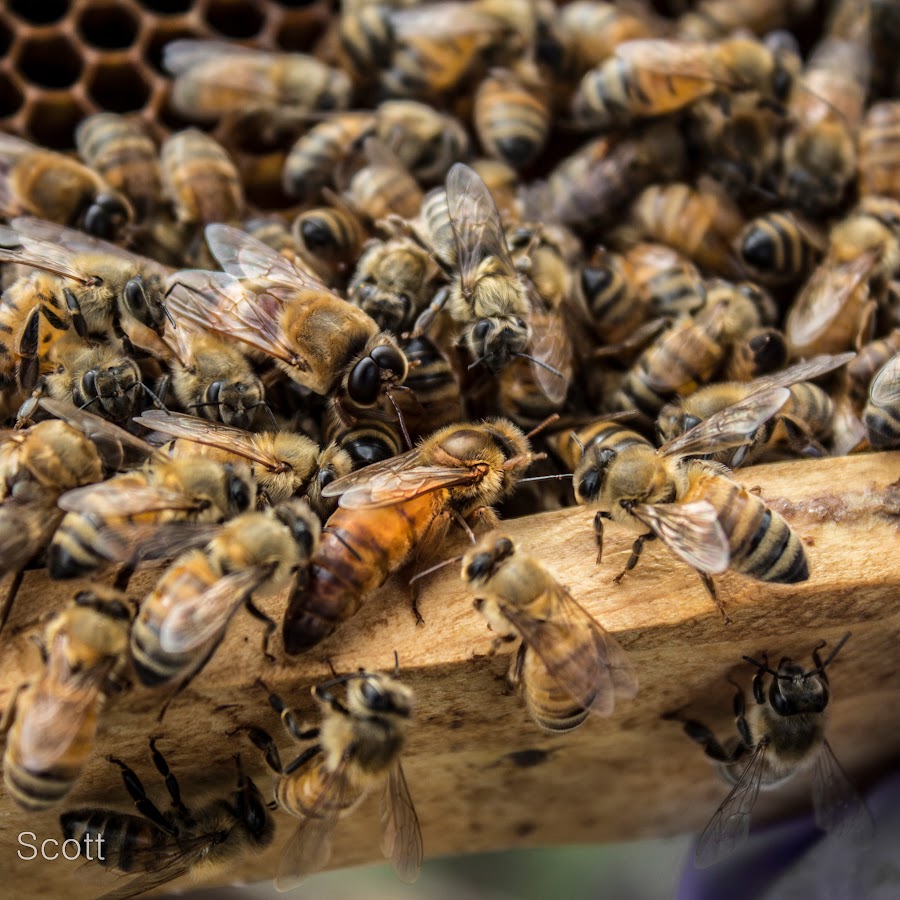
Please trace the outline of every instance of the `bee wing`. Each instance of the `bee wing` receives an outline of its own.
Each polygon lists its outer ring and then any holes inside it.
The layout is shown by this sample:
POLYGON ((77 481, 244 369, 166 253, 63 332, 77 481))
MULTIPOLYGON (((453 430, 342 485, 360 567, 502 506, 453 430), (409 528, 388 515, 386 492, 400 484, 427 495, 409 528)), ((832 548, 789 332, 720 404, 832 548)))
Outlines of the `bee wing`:
POLYGON ((457 265, 464 295, 471 283, 480 262, 491 255, 497 257, 510 276, 518 277, 507 243, 500 216, 493 198, 480 176, 463 163, 456 163, 450 168, 446 181, 446 187, 450 220, 456 241, 457 265))
POLYGON ((185 494, 152 486, 113 480, 70 490, 60 496, 58 504, 64 511, 104 517, 110 516, 119 517, 168 510, 194 510, 198 503, 185 494))
POLYGON ((146 560, 175 557, 185 551, 209 543, 221 529, 220 525, 204 523, 179 521, 163 523, 137 523, 126 521, 99 529, 93 537, 92 548, 110 562, 133 563, 146 560))
POLYGON ((438 37, 445 39, 459 36, 472 35, 486 35, 496 33, 502 28, 498 19, 486 13, 477 12, 469 2, 448 2, 440 4, 431 4, 426 7, 411 7, 390 11, 390 22, 397 37, 402 38, 426 37, 434 39, 438 37))
POLYGON ((895 403, 900 395, 900 355, 895 354, 878 372, 870 385, 869 402, 878 407, 885 407, 892 403, 895 403))
POLYGON ((477 476, 477 472, 471 469, 432 467, 421 466, 392 472, 385 472, 375 475, 342 493, 338 504, 345 508, 375 508, 394 505, 437 490, 471 483, 477 476))
POLYGON ((822 354, 807 360, 795 364, 779 372, 764 376, 753 380, 752 385, 756 388, 760 389, 772 387, 789 387, 794 384, 815 379, 844 365, 856 356, 855 352, 850 351, 845 353, 833 355, 829 354, 822 354))
POLYGON ((221 223, 207 225, 205 232, 206 239, 211 251, 226 273, 236 278, 282 285, 293 289, 332 293, 321 281, 295 263, 255 238, 237 228, 221 223))
POLYGON ((530 318, 532 337, 530 352, 532 357, 531 368, 535 381, 549 401, 554 404, 562 404, 566 397, 572 374, 572 349, 565 323, 561 317, 552 313, 543 315, 535 315, 530 318), (551 371, 547 366, 552 367, 555 371, 551 371))
POLYGON ((131 462, 145 460, 160 461, 166 458, 151 445, 111 422, 72 404, 49 398, 42 398, 39 402, 40 406, 52 415, 79 430, 95 444, 107 463, 112 468, 119 468, 131 462))
POLYGON ((19 502, 7 496, 0 506, 0 578, 11 572, 18 572, 25 568, 32 559, 49 544, 62 518, 62 512, 55 507, 55 503, 46 503, 39 500, 19 502))
POLYGON ((737 850, 746 840, 749 833, 751 814, 759 791, 768 745, 767 741, 760 741, 739 779, 704 829, 695 848, 694 859, 696 868, 708 868, 737 850))
POLYGON ((706 455, 737 446, 749 441, 760 426, 771 418, 783 407, 790 397, 790 391, 785 387, 775 387, 759 391, 715 413, 682 434, 665 443, 658 452, 664 456, 675 456, 706 455))
POLYGON ((207 590, 191 599, 177 602, 165 618, 160 627, 160 645, 167 653, 185 653, 203 646, 222 634, 233 616, 242 605, 249 594, 264 581, 269 573, 267 568, 253 567, 221 577, 207 590))
POLYGON ((390 860, 397 875, 403 883, 413 883, 418 876, 424 857, 423 842, 419 823, 400 760, 390 770, 382 799, 381 814, 383 829, 381 848, 383 855, 390 860))
POLYGON ((268 53, 225 41, 188 39, 177 39, 166 44, 163 54, 163 66, 170 74, 178 75, 212 59, 224 58, 226 60, 242 55, 262 58, 274 56, 268 53))
POLYGON ((874 823, 866 804, 857 792, 836 757, 829 743, 826 739, 815 759, 813 778, 813 804, 815 821, 818 827, 830 833, 837 833, 843 838, 864 841, 869 839, 874 831, 874 823))
POLYGON ((554 596, 558 614, 549 620, 534 618, 511 606, 502 606, 502 612, 521 635, 527 646, 536 653, 555 681, 583 708, 605 717, 613 713, 617 692, 623 697, 634 696, 637 690, 637 680, 633 667, 621 647, 571 595, 563 585, 555 581, 549 589, 554 596), (590 642, 582 639, 586 633, 594 637, 590 642))
POLYGON ((281 462, 274 456, 261 450, 254 441, 252 434, 237 428, 197 417, 175 412, 170 413, 160 410, 148 410, 133 420, 150 429, 173 437, 184 439, 237 454, 268 469, 276 469, 281 462))
POLYGON ((19 264, 49 272, 85 284, 91 283, 91 275, 78 266, 75 255, 64 248, 43 240, 37 240, 24 236, 14 229, 7 226, 0 226, 0 262, 19 264))
POLYGON ((817 267, 792 305, 785 323, 785 331, 790 342, 801 346, 810 343, 829 327, 834 319, 841 311, 855 292, 863 285, 875 265, 876 259, 874 253, 864 253, 850 262, 838 265, 826 261, 817 267))
POLYGON ((21 755, 36 770, 52 767, 65 754, 83 726, 85 717, 98 700, 102 683, 112 665, 96 666, 78 672, 68 672, 64 677, 59 679, 53 693, 39 689, 33 696, 33 701, 24 714, 24 720, 20 731, 21 755))
POLYGON ((634 509, 635 516, 652 530, 671 551, 693 567, 706 574, 719 574, 727 570, 731 556, 730 545, 720 523, 715 509, 709 502, 701 500, 689 503, 654 504, 642 504, 634 509))
POLYGON ((14 160, 29 152, 38 149, 35 145, 21 138, 8 134, 2 134, 0 137, 0 158, 4 158, 14 160))
POLYGON ((709 48, 703 41, 675 41, 652 39, 638 39, 621 42, 615 47, 614 54, 617 59, 636 69, 654 72, 661 74, 704 81, 715 82, 717 78, 709 48))
POLYGON ((255 292, 227 273, 189 270, 176 274, 177 281, 172 282, 167 297, 168 308, 177 321, 184 321, 187 326, 215 332, 227 338, 235 338, 269 356, 287 362, 295 361, 295 353, 283 338, 279 318, 285 301, 274 292, 268 292, 261 288, 255 292))

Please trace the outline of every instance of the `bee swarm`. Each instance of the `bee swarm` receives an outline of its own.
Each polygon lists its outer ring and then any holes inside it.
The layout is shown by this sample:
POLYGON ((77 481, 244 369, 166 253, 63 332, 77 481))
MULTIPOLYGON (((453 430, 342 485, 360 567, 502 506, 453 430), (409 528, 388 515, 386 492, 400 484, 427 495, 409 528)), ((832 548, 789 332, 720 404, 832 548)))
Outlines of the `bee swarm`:
MULTIPOLYGON (((70 321, 55 350, 44 351, 36 315, 0 357, 0 408, 8 441, 58 407, 37 405, 38 394, 97 411, 155 447, 143 457, 158 466, 164 437, 180 458, 194 445, 163 419, 169 410, 207 426, 310 435, 294 448, 312 473, 298 489, 276 464, 265 484, 244 465, 262 445, 231 461, 220 520, 302 497, 323 524, 298 569, 330 600, 330 571, 316 547, 354 543, 353 520, 370 512, 348 486, 373 458, 398 456, 446 426, 449 437, 421 468, 448 469, 457 424, 500 415, 513 421, 476 464, 509 481, 483 504, 499 508, 502 532, 546 567, 626 650, 641 680, 638 696, 560 736, 539 729, 505 680, 517 644, 494 644, 456 562, 421 578, 413 605, 409 575, 467 552, 466 529, 493 523, 475 506, 445 504, 428 514, 450 526, 434 557, 384 563, 385 582, 333 623, 293 585, 252 600, 279 628, 263 656, 264 624, 238 607, 210 661, 156 721, 168 694, 135 682, 104 710, 89 763, 63 803, 31 814, 0 796, 0 868, 24 898, 70 886, 70 864, 38 865, 14 857, 20 832, 59 838, 59 812, 82 806, 130 807, 110 754, 133 766, 160 807, 167 801, 146 750, 154 734, 187 799, 233 789, 236 752, 268 801, 270 773, 245 730, 258 725, 274 736, 287 764, 293 752, 257 678, 297 710, 305 727, 318 715, 308 689, 340 673, 393 671, 415 692, 415 715, 402 754, 428 857, 514 847, 630 840, 700 829, 726 793, 704 756, 664 714, 691 709, 719 735, 733 734, 730 677, 750 687, 742 656, 762 652, 806 659, 821 638, 854 637, 828 671, 834 688, 828 739, 858 788, 870 784, 900 756, 900 676, 894 663, 900 631, 900 448, 900 307, 900 158, 880 146, 900 113, 883 3, 847 19, 854 0, 773 2, 729 0, 748 20, 718 34, 705 33, 728 3, 635 2, 607 40, 593 18, 602 4, 473 0, 453 16, 473 16, 468 31, 435 14, 457 43, 447 58, 404 0, 382 7, 400 49, 362 46, 376 36, 349 14, 375 8, 363 0, 318 0, 10 0, 0 17, 0 269, 6 302, 35 270, 17 266, 82 229, 145 257, 100 326, 84 325, 118 269, 57 298, 51 313, 70 321), (711 499, 696 504, 717 520, 696 543, 723 552, 724 564, 710 565, 727 627, 699 577, 698 548, 635 513, 683 509, 688 487, 614 495, 599 557, 593 517, 604 492, 587 490, 592 424, 607 417, 634 431, 673 480, 714 456, 714 477, 734 479, 796 535, 810 573, 787 584, 738 574, 739 546, 711 499), (9 189, 21 141, 85 158, 84 118, 108 110, 139 124, 163 170, 146 197, 119 183, 81 199, 48 230, 21 217, 51 218, 9 189), (298 77, 310 94, 289 108, 269 98, 257 108, 189 81, 223 52, 253 68, 246 50, 311 53, 324 62, 298 77), (289 301, 261 289, 276 257, 294 292, 311 291, 324 314, 293 342, 282 341, 289 301), (131 387, 101 402, 100 364, 69 353, 77 339, 130 364, 131 387), (716 417, 743 436, 666 457, 666 447, 716 417), (643 87, 628 104, 604 65, 628 39, 618 58, 643 87), (706 385, 745 382, 713 408, 680 404, 706 385), (310 149, 295 143, 348 109, 362 112, 310 149), (304 634, 293 649, 281 624, 299 596, 304 634), (438 85, 417 82, 416 51, 435 55, 438 85), (242 333, 242 323, 274 295, 278 313, 242 333), (318 150, 334 155, 320 185, 305 166, 318 150), (631 571, 638 522, 653 536, 631 571), (447 389, 417 406, 416 390, 426 397, 435 370, 447 389), (177 40, 234 41, 214 53, 177 40), (370 73, 355 68, 363 49, 379 57, 370 73), (700 66, 724 92, 677 68, 700 66), (260 263, 238 228, 264 242, 260 263), (478 267, 504 256, 494 283, 478 267), (655 93, 665 77, 679 105, 655 93), (531 474, 561 479, 514 486, 531 474), (704 5, 706 17, 669 9, 704 5), (426 102, 418 111, 388 98, 426 102)), ((42 669, 32 636, 94 578, 111 584, 113 566, 72 581, 49 578, 77 562, 66 548, 0 570, 6 587, 25 569, 1 632, 0 707, 42 669)), ((378 797, 371 796, 336 829, 329 869, 380 861, 378 797)), ((295 820, 278 810, 274 846, 194 877, 204 887, 272 878, 295 820)), ((810 776, 804 773, 757 801, 754 823, 808 810, 810 776)), ((175 554, 140 562, 126 589, 136 601, 151 594, 175 554)), ((110 459, 87 422, 107 479, 139 465, 110 459)), ((369 560, 348 544, 343 564, 355 573, 369 560)), ((771 536, 768 515, 747 555, 771 536)), ((89 492, 96 476, 68 487, 89 492)))

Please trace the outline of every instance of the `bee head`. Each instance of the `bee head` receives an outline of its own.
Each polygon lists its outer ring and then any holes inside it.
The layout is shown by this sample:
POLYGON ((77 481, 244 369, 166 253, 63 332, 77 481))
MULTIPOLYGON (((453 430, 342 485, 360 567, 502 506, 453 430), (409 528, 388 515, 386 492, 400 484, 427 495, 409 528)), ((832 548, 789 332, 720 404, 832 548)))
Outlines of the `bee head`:
POLYGON ((84 215, 84 228, 87 233, 102 239, 114 239, 121 228, 131 220, 131 212, 124 198, 116 194, 107 192, 100 192, 96 196, 84 215))
POLYGON ((362 672, 348 681, 347 692, 347 700, 350 711, 359 716, 394 717, 401 719, 411 719, 413 707, 413 695, 412 690, 393 678, 382 674, 362 672))
POLYGON ((525 352, 528 346, 530 338, 529 328, 525 320, 517 316, 483 318, 479 320, 466 332, 465 340, 476 364, 481 363, 494 374, 501 372, 514 357, 525 352))
POLYGON ((486 536, 471 550, 464 556, 462 566, 463 578, 470 583, 483 583, 489 580, 515 552, 515 547, 512 541, 505 535, 493 533, 486 536))
POLYGON ((348 395, 353 402, 364 407, 373 406, 377 401, 384 384, 402 384, 408 374, 408 363, 402 351, 392 343, 380 343, 354 365, 348 377, 347 386, 348 395))
POLYGON ((197 404, 197 408, 204 417, 220 421, 226 425, 244 430, 250 430, 258 407, 265 405, 263 384, 257 379, 253 377, 250 381, 230 380, 211 382, 203 394, 203 403, 197 404))
POLYGON ((162 300, 162 295, 158 285, 152 286, 140 276, 135 276, 127 282, 123 291, 123 302, 126 310, 132 317, 155 332, 160 333, 168 314, 162 300))
POLYGON ((296 500, 284 503, 278 506, 275 511, 276 517, 287 526, 294 541, 302 551, 304 558, 309 559, 317 545, 321 529, 321 525, 318 518, 311 510, 305 501, 296 500))
POLYGON ((241 827, 255 844, 264 847, 271 843, 274 833, 274 825, 262 796, 252 779, 244 774, 239 755, 235 757, 238 775, 238 785, 231 797, 231 809, 241 827))

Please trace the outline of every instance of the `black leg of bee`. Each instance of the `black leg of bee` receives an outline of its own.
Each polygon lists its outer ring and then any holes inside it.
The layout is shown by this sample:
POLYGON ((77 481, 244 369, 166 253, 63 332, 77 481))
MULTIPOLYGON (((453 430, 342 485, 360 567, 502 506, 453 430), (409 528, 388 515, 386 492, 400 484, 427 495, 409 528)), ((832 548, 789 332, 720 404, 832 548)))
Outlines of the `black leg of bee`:
POLYGON ((269 643, 271 636, 277 627, 277 623, 254 605, 251 598, 249 596, 244 603, 246 610, 255 618, 264 623, 265 627, 262 648, 264 657, 270 662, 275 663, 276 657, 269 652, 269 643))
POLYGON ((600 511, 595 514, 593 526, 595 534, 595 540, 598 548, 597 561, 598 566, 601 562, 603 553, 604 519, 612 519, 611 513, 600 511))
POLYGON ((286 768, 283 773, 285 775, 290 775, 303 766, 310 760, 321 753, 322 749, 319 744, 314 744, 305 750, 294 759, 286 768))
POLYGON ((194 821, 190 812, 182 802, 179 785, 175 776, 171 771, 163 755, 156 747, 157 738, 153 737, 149 743, 154 766, 163 778, 173 806, 182 817, 189 822, 194 821))
POLYGON ((10 612, 12 609, 14 601, 24 577, 24 570, 18 570, 12 574, 0 608, 0 632, 2 632, 10 612))
POLYGON ((781 420, 786 434, 789 446, 793 452, 800 456, 821 458, 827 455, 826 449, 815 437, 809 429, 806 424, 789 416, 782 416, 781 420))
POLYGON ((753 679, 752 684, 753 695, 757 705, 762 705, 766 703, 765 691, 763 682, 764 672, 761 670, 756 673, 753 679))
MULTIPOLYGON (((85 339, 89 337, 89 332, 81 310, 79 301, 73 292, 68 288, 64 288, 63 293, 69 312, 72 325, 80 338, 85 339)), ((114 328, 117 323, 117 316, 114 322, 114 328)))
POLYGON ((519 647, 512 665, 510 668, 507 678, 510 687, 514 690, 519 686, 526 653, 526 646, 523 640, 519 647))
POLYGON ((816 669, 820 670, 820 677, 827 685, 828 681, 827 672, 823 665, 819 651, 827 645, 827 641, 821 640, 812 651, 812 658, 816 669))
POLYGON ((136 569, 136 563, 125 563, 118 569, 113 582, 113 587, 117 590, 124 592, 127 590, 130 580, 136 569))
POLYGON ((345 716, 349 716, 349 711, 339 699, 329 690, 321 686, 316 686, 313 690, 313 695, 316 700, 324 704, 328 704, 333 711, 345 716))
POLYGON ((728 625, 733 623, 731 619, 726 612, 723 604, 719 598, 712 578, 708 574, 698 571, 698 574, 712 600, 714 601, 724 620, 724 624, 728 625))
POLYGON ((743 752, 743 748, 740 744, 733 753, 728 754, 712 733, 706 726, 694 720, 684 721, 684 730, 688 737, 703 747, 705 754, 713 760, 726 763, 735 761, 743 752))
POLYGON ((38 354, 39 339, 40 311, 40 306, 30 314, 19 339, 17 350, 20 360, 17 373, 17 379, 20 387, 24 390, 32 390, 38 381, 40 365, 38 354))
POLYGON ((619 575, 614 578, 615 583, 620 583, 624 576, 635 567, 639 560, 643 547, 645 543, 656 539, 655 533, 651 532, 640 536, 633 542, 632 550, 625 568, 619 575))
POLYGON ((315 728, 303 730, 295 711, 289 708, 277 694, 270 692, 268 698, 269 704, 278 714, 284 727, 295 740, 303 743, 319 736, 319 729, 315 728))
POLYGON ((107 760, 120 768, 124 785, 132 799, 137 810, 147 819, 170 836, 176 836, 179 832, 163 815, 153 802, 147 797, 144 787, 136 774, 128 765, 114 757, 108 756, 107 760))
POLYGON ((267 732, 260 728, 252 726, 246 726, 246 730, 251 741, 257 748, 263 752, 265 760, 270 769, 277 774, 282 774, 283 770, 278 749, 274 739, 267 732))

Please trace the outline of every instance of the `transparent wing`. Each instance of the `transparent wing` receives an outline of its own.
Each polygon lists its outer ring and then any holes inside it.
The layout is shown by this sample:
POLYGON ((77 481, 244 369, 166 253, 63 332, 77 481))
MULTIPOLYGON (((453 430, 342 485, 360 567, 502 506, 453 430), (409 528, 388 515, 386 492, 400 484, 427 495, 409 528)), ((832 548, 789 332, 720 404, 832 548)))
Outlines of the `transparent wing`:
POLYGON ((856 790, 834 754, 830 745, 826 739, 815 759, 813 778, 813 804, 815 821, 818 827, 830 833, 836 833, 842 837, 861 841, 868 840, 874 832, 874 823, 866 804, 856 790))
POLYGON ((643 504, 634 509, 635 516, 652 530, 670 550, 694 568, 708 574, 719 574, 727 570, 730 562, 731 552, 728 540, 719 522, 715 508, 708 501, 697 501, 689 503, 678 503, 653 505, 643 504))
POLYGON ((210 40, 181 39, 172 41, 165 46, 163 56, 163 65, 170 74, 178 75, 212 59, 223 57, 227 60, 241 54, 257 56, 265 56, 260 51, 256 51, 231 42, 210 40))
POLYGON ((183 493, 135 482, 124 476, 109 481, 74 489, 61 495, 57 503, 63 510, 87 515, 122 517, 169 510, 195 510, 199 503, 183 493))
POLYGON ((497 257, 509 276, 518 277, 506 240, 499 212, 489 191, 480 176, 465 164, 457 163, 449 170, 446 181, 449 214, 456 241, 457 264, 464 295, 470 287, 480 261, 490 256, 497 257))
POLYGON ((85 284, 91 283, 92 277, 78 264, 76 255, 64 248, 46 241, 32 239, 22 235, 16 229, 0 225, 0 262, 23 265, 45 271, 85 284))
POLYGON ((350 473, 325 486, 322 490, 322 495, 328 497, 339 496, 344 493, 366 483, 370 478, 396 472, 417 466, 421 458, 420 450, 417 448, 383 461, 377 462, 364 468, 350 473))
POLYGON ((487 35, 497 33, 501 28, 501 24, 497 18, 474 10, 469 2, 448 2, 394 10, 390 11, 390 19, 395 35, 401 38, 427 37, 433 39, 437 37, 449 38, 468 35, 487 35))
POLYGON ((189 270, 178 273, 170 284, 167 299, 168 309, 179 324, 183 321, 186 326, 214 332, 230 339, 236 339, 271 357, 298 366, 297 354, 285 339, 281 328, 280 317, 285 301, 274 292, 261 289, 255 291, 227 273, 189 270))
POLYGON ((781 371, 755 379, 751 383, 754 388, 761 389, 773 387, 789 387, 794 384, 815 379, 844 365, 855 357, 856 353, 852 351, 836 355, 822 354, 805 361, 797 363, 781 371))
POLYGON ((884 407, 896 402, 900 394, 900 354, 895 354, 879 371, 870 385, 869 402, 878 407, 884 407))
POLYGON ((760 741, 740 778, 711 819, 699 838, 694 855, 694 861, 697 868, 708 868, 736 851, 746 840, 749 834, 752 810, 759 792, 768 745, 768 741, 760 741))
POLYGON ((181 413, 169 413, 159 410, 149 410, 133 420, 149 429, 163 433, 175 438, 181 438, 237 454, 269 469, 277 469, 282 462, 274 456, 261 450, 254 440, 252 433, 237 428, 181 413))
POLYGON ((377 475, 342 493, 338 505, 347 508, 374 508, 393 505, 437 490, 471 483, 479 478, 479 472, 474 469, 430 467, 421 466, 410 469, 402 469, 394 473, 387 472, 377 475))
POLYGON ((562 317, 553 313, 543 314, 531 315, 529 322, 532 334, 530 353, 534 358, 531 364, 531 368, 535 381, 549 401, 555 405, 560 404, 565 400, 572 377, 572 348, 565 323, 562 317), (558 371, 559 375, 547 368, 547 365, 558 371))
POLYGON ((226 575, 204 592, 192 598, 179 600, 164 620, 160 628, 160 646, 168 653, 184 653, 201 647, 222 634, 234 614, 241 606, 248 595, 265 580, 269 573, 268 568, 255 567, 226 575))
POLYGON ((583 708, 604 716, 613 714, 618 686, 622 696, 633 696, 637 689, 637 679, 631 664, 621 647, 571 595, 564 586, 555 581, 550 589, 557 614, 550 620, 536 619, 511 606, 503 606, 502 611, 527 644, 538 656, 554 680, 583 708))
POLYGON ((784 387, 774 387, 756 392, 740 401, 717 412, 687 431, 664 444, 658 452, 664 456, 683 456, 712 454, 726 449, 738 446, 751 440, 758 428, 776 414, 790 398, 790 391, 784 387))
POLYGON ((383 828, 381 847, 383 855, 391 861, 394 869, 400 880, 406 883, 413 883, 418 876, 424 857, 422 837, 418 819, 401 764, 400 760, 391 768, 382 799, 381 817, 383 828))
POLYGON ((155 522, 135 523, 125 520, 100 529, 93 535, 92 548, 109 561, 127 563, 155 559, 175 557, 186 551, 209 543, 221 529, 220 525, 183 521, 160 523, 155 522))

